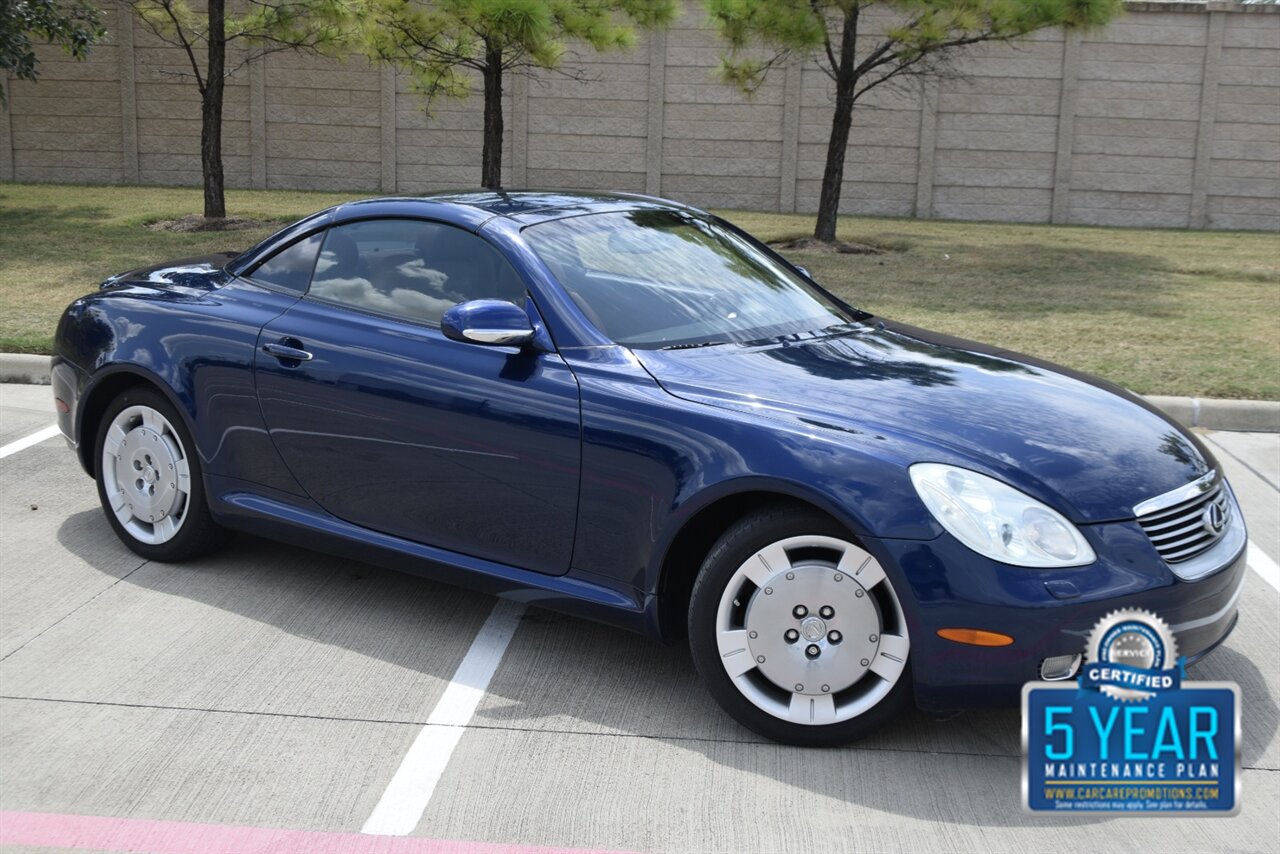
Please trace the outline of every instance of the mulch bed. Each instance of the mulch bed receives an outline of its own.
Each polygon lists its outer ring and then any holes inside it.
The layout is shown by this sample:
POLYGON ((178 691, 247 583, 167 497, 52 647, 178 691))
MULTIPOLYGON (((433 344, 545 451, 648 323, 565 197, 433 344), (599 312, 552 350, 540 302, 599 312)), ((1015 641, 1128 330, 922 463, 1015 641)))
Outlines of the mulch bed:
POLYGON ((883 254, 885 250, 868 244, 839 241, 828 242, 809 237, 774 242, 768 244, 774 248, 783 251, 797 251, 820 252, 843 254, 876 255, 883 254))
POLYGON ((263 228, 270 226, 270 222, 245 218, 232 217, 220 218, 206 218, 201 215, 191 214, 180 218, 147 223, 146 227, 152 230, 181 233, 235 231, 240 230, 263 228))

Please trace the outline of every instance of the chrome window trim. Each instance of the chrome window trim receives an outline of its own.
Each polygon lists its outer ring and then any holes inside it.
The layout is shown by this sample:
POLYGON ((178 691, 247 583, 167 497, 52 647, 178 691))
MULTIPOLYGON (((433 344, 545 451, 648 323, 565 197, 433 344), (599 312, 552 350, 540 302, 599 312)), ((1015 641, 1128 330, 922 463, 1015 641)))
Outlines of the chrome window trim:
POLYGON ((1133 508, 1134 515, 1139 518, 1199 497, 1210 491, 1218 480, 1219 474, 1216 468, 1198 479, 1179 488, 1136 504, 1133 508))

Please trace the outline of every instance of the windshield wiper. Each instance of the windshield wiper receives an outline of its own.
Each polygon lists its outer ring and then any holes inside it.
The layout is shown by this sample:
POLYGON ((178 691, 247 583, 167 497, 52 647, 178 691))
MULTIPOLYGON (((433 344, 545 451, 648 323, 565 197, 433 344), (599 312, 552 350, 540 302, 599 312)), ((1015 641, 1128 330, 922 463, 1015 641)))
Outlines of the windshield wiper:
POLYGON ((723 341, 704 341, 700 342, 696 342, 667 345, 660 348, 662 350, 672 350, 689 349, 716 346, 727 343, 723 341))

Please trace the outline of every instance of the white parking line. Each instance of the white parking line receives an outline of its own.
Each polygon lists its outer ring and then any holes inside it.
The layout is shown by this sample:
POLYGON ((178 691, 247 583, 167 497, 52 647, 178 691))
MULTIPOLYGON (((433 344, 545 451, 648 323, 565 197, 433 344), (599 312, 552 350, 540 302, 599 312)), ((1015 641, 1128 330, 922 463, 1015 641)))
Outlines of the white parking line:
POLYGON ((504 600, 498 600, 421 731, 416 738, 362 829, 367 834, 404 836, 416 828, 451 757, 499 664, 524 611, 524 605, 504 600))
POLYGON ((1258 547, 1253 541, 1248 540, 1247 565, 1251 568, 1269 584, 1278 591, 1280 591, 1280 568, 1275 561, 1258 547))
POLYGON ((61 434, 58 425, 52 425, 39 431, 0 447, 0 459, 4 458, 61 434))

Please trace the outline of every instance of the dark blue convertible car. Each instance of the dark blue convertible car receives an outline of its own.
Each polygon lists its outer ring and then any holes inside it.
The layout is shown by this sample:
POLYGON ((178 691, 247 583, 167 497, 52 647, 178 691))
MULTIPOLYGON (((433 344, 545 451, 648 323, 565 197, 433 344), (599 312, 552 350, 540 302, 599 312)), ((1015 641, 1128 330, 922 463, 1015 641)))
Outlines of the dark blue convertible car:
POLYGON ((58 329, 53 379, 61 429, 96 483, 108 522, 128 546, 147 558, 176 562, 211 550, 234 528, 438 578, 667 638, 687 636, 696 664, 716 699, 742 724, 780 741, 808 744, 843 742, 875 729, 911 700, 930 710, 1013 701, 1026 680, 1071 678, 1093 623, 1116 607, 1148 607, 1173 626, 1181 653, 1195 661, 1233 629, 1244 571, 1245 525, 1220 468, 1198 439, 1125 390, 1025 356, 909 327, 847 306, 761 243, 716 216, 649 197, 488 191, 342 204, 296 223, 245 252, 190 259, 115 276, 67 309, 58 329))

